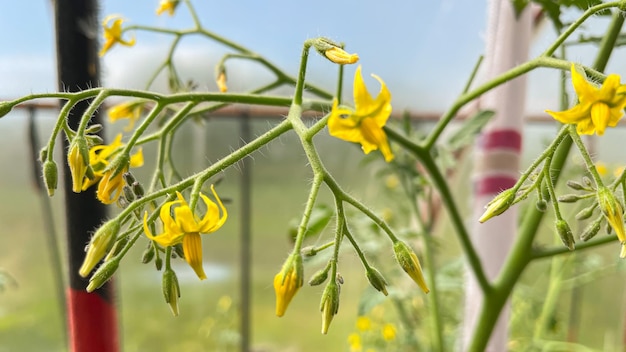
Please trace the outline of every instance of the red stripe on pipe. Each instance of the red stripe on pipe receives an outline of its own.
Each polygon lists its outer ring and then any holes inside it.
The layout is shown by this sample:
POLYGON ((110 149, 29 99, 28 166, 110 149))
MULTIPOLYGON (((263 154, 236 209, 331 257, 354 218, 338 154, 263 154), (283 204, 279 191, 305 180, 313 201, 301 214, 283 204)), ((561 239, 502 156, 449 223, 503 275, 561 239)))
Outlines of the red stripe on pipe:
POLYGON ((476 190, 475 194, 479 196, 492 195, 498 194, 502 191, 510 188, 515 185, 517 180, 515 178, 508 176, 487 176, 475 181, 474 186, 476 190))
POLYGON ((91 293, 81 290, 68 289, 67 293, 68 299, 68 312, 71 341, 71 351, 110 352, 119 350, 119 344, 117 332, 117 320, 115 307, 112 302, 108 302, 100 295, 96 293, 91 293))
POLYGON ((490 131, 483 134, 480 139, 480 146, 483 150, 488 151, 494 149, 508 149, 516 151, 521 151, 522 139, 520 132, 513 130, 493 130, 495 131, 490 131))

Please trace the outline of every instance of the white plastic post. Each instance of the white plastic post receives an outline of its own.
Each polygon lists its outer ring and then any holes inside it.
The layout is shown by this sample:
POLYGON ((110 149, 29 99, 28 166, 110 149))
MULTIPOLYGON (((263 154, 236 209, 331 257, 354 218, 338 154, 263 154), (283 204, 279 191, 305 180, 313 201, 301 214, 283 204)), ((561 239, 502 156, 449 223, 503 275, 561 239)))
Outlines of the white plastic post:
MULTIPOLYGON (((490 109, 496 113, 493 119, 485 128, 477 143, 475 150, 473 212, 471 229, 473 241, 480 257, 488 278, 493 279, 497 276, 517 233, 517 212, 515 207, 483 224, 478 223, 478 219, 482 214, 487 203, 502 190, 509 188, 514 185, 519 176, 519 165, 522 137, 522 130, 526 91, 526 78, 520 77, 493 90, 483 96, 479 104, 482 109, 490 109)), ((486 42, 486 51, 483 72, 486 81, 527 60, 532 29, 532 21, 529 6, 517 19, 510 0, 488 0, 488 22, 486 42)), ((466 349, 470 341, 481 305, 490 303, 483 301, 482 293, 473 276, 469 274, 467 278, 465 313, 463 331, 462 350, 466 349)), ((511 308, 507 305, 501 315, 492 335, 486 351, 498 352, 507 350, 508 332, 508 322, 511 308)))

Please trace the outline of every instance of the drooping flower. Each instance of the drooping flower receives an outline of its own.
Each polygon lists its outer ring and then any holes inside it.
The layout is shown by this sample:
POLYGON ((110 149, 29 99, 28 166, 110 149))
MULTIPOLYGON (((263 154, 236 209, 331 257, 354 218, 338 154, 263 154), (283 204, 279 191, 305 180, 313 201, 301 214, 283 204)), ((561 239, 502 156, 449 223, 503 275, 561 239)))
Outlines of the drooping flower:
POLYGON ((169 16, 173 16, 175 13, 176 8, 179 4, 181 0, 161 0, 159 6, 156 11, 157 15, 159 15, 159 16, 163 13, 167 11, 169 15, 169 16))
POLYGON ((302 258, 299 252, 290 255, 283 265, 280 272, 275 275, 273 282, 276 296, 276 315, 281 318, 284 315, 289 304, 299 289, 303 284, 303 267, 302 258))
POLYGON ((124 119, 128 119, 129 123, 124 129, 125 131, 129 131, 133 129, 135 123, 141 116, 143 108, 144 101, 140 100, 135 100, 122 103, 111 107, 108 111, 109 120, 113 123, 119 120, 124 119))
POLYGON ((124 185, 123 174, 128 171, 128 167, 138 167, 142 166, 144 162, 142 150, 140 149, 134 154, 127 158, 119 154, 123 145, 122 140, 122 135, 118 134, 112 143, 105 145, 100 145, 90 148, 89 153, 89 162, 94 176, 92 179, 84 178, 82 182, 82 190, 84 191, 95 183, 100 182, 97 194, 99 200, 106 204, 110 204, 116 201, 121 194, 122 189, 124 185), (113 163, 118 165, 111 165, 113 163))
POLYGON ((122 23, 125 20, 118 15, 109 15, 103 20, 104 38, 105 41, 101 50, 99 53, 99 56, 104 56, 109 49, 115 44, 118 43, 127 46, 133 46, 137 40, 134 37, 129 40, 124 40, 122 37, 122 23), (111 21, 113 23, 109 26, 108 26, 111 21))
POLYGON ((185 259, 195 272, 201 281, 207 278, 202 265, 202 247, 200 234, 208 234, 216 231, 224 224, 227 219, 227 211, 217 194, 213 186, 211 186, 211 190, 217 202, 217 204, 201 193, 199 194, 206 207, 206 211, 204 215, 201 219, 195 215, 181 194, 177 192, 177 200, 173 201, 167 202, 161 207, 160 214, 160 218, 163 225, 163 233, 157 235, 153 235, 147 223, 147 213, 144 214, 144 231, 147 237, 164 247, 173 246, 182 242, 183 247, 183 251, 185 259))
POLYGON ((89 166, 89 154, 87 148, 87 142, 84 138, 76 137, 69 146, 68 156, 68 164, 71 172, 73 192, 79 193, 89 166))
POLYGON ((568 110, 559 112, 547 110, 545 111, 558 121, 567 124, 577 124, 577 134, 594 134, 603 135, 607 126, 610 127, 615 127, 625 112, 623 110, 626 105, 626 86, 620 84, 620 76, 616 74, 609 74, 600 88, 597 87, 586 79, 583 71, 574 64, 571 65, 572 83, 578 98, 578 104, 568 110))
POLYGON ((624 211, 621 203, 617 200, 612 192, 607 187, 600 187, 597 192, 597 199, 599 207, 603 215, 611 227, 615 232, 621 244, 620 258, 626 258, 626 231, 624 225, 624 211))
POLYGON ((387 137, 382 128, 386 123, 392 111, 391 100, 391 95, 385 84, 379 76, 371 75, 381 83, 381 89, 375 100, 368 92, 362 77, 360 65, 355 72, 354 83, 354 99, 355 109, 340 107, 337 100, 334 101, 330 117, 328 121, 329 133, 333 136, 349 142, 353 142, 360 143, 364 152, 367 154, 373 150, 380 149, 384 157, 387 162, 391 161, 394 157, 388 143, 387 137))

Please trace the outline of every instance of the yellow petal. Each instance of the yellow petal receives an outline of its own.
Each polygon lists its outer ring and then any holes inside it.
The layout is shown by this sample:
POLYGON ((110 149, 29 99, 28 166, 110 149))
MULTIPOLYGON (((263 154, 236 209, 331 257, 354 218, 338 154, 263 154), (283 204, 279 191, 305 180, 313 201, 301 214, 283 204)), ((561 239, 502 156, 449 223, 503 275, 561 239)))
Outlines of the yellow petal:
POLYGON ((211 185, 211 190, 214 196, 218 203, 220 209, 207 197, 200 192, 200 195, 204 202, 207 207, 207 211, 204 216, 200 223, 200 233, 210 233, 215 231, 219 229, 226 221, 228 216, 227 211, 218 195, 215 190, 213 185, 211 185), (219 213, 221 209, 222 217, 219 213))
POLYGON ((610 118, 610 113, 609 108, 606 104, 601 102, 597 102, 592 105, 591 110, 591 120, 593 124, 598 135, 603 135, 610 118))
POLYGON ((187 233, 183 238, 183 248, 185 259, 195 272, 200 279, 203 280, 207 278, 202 265, 202 246, 201 239, 199 233, 187 233))
POLYGON ((363 79, 361 71, 361 65, 359 65, 356 70, 354 79, 353 90, 355 108, 357 112, 370 109, 370 107, 374 105, 374 101, 368 91, 363 79))
POLYGON ((567 124, 574 124, 584 120, 589 119, 590 112, 591 108, 591 104, 584 104, 580 103, 568 110, 558 112, 549 110, 544 110, 549 114, 556 120, 562 123, 567 124))
POLYGON ((578 97, 580 103, 592 102, 596 100, 599 90, 594 85, 587 81, 586 76, 583 69, 572 63, 571 67, 572 81, 573 86, 578 97))
POLYGON ((597 99, 609 102, 613 100, 620 86, 620 76, 616 74, 609 74, 606 78, 602 86, 599 91, 597 99))
POLYGON ((142 152, 142 148, 139 148, 137 152, 135 154, 131 155, 130 162, 130 166, 134 168, 143 166, 144 162, 143 154, 142 152))
POLYGON ((374 116, 376 122, 379 127, 383 127, 386 123, 392 111, 391 98, 391 94, 383 80, 379 76, 372 74, 372 77, 379 81, 381 85, 381 89, 378 95, 374 104, 377 107, 376 112, 376 116, 374 116))

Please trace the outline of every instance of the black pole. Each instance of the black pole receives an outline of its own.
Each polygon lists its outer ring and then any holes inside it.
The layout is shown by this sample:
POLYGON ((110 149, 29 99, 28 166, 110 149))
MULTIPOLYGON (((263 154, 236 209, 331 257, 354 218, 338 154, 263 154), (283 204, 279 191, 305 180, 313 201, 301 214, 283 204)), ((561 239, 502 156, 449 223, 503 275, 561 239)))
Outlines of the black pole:
MULTIPOLYGON (((241 334, 241 352, 247 352, 250 350, 251 318, 250 304, 251 262, 251 165, 249 157, 241 160, 241 216, 240 229, 241 233, 240 252, 240 273, 241 315, 240 330, 241 334)), ((240 137, 243 145, 247 143, 252 139, 251 133, 250 120, 249 112, 245 112, 241 117, 240 124, 240 137)))
MULTIPOLYGON (((91 294, 86 292, 88 281, 77 274, 85 255, 85 246, 94 230, 102 223, 106 216, 105 206, 96 200, 94 187, 82 193, 73 193, 71 176, 67 163, 63 161, 64 168, 63 179, 65 196, 68 252, 69 284, 67 295, 68 321, 71 350, 75 352, 99 351, 104 352, 118 351, 117 320, 113 297, 113 284, 109 282, 91 294)), ((66 91, 77 91, 91 87, 99 86, 98 29, 98 0, 54 0, 55 16, 58 80, 58 89, 66 91)), ((68 119, 68 124, 72 129, 76 129, 82 116, 90 102, 83 102, 74 106, 68 119)), ((66 161, 68 141, 64 139, 64 157, 66 161)), ((99 115, 92 116, 92 123, 100 123, 99 115)))

